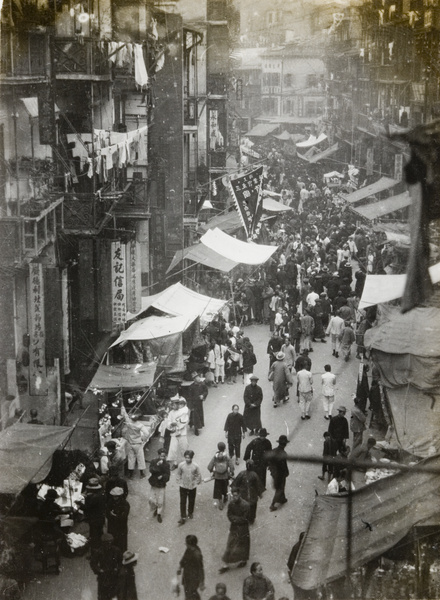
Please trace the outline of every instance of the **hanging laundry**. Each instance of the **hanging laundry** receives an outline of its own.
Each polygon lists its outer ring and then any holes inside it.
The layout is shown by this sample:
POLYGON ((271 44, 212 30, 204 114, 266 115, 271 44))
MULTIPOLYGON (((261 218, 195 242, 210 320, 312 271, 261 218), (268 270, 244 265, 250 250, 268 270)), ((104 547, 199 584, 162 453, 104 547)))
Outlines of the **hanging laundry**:
POLYGON ((144 59, 143 48, 141 44, 134 44, 135 70, 135 78, 136 84, 142 88, 148 84, 148 74, 146 68, 144 59))
POLYGON ((151 33, 152 37, 156 40, 159 38, 157 28, 157 23, 156 19, 153 18, 151 24, 151 33))
POLYGON ((165 61, 165 52, 162 52, 158 58, 156 64, 156 72, 158 72, 163 68, 165 61))

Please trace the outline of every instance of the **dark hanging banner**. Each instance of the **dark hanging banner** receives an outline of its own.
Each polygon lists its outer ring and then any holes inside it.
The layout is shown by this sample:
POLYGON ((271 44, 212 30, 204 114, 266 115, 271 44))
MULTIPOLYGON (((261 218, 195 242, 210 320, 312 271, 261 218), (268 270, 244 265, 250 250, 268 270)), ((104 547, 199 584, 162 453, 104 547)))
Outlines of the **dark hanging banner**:
POLYGON ((55 105, 52 86, 48 85, 46 86, 41 86, 39 90, 38 97, 39 127, 40 144, 54 145, 56 143, 55 110, 55 105))
POLYGON ((258 235, 262 213, 262 189, 263 165, 246 174, 234 178, 230 177, 230 184, 231 192, 233 197, 247 235, 248 239, 253 239, 258 235))

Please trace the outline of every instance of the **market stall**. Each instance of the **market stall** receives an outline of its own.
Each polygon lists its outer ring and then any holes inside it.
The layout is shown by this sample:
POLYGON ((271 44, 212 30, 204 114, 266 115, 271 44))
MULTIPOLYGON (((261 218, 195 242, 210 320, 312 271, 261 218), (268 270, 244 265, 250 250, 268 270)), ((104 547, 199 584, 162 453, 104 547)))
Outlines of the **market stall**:
POLYGON ((344 578, 349 567, 351 572, 381 556, 399 543, 416 526, 431 518, 439 516, 438 496, 440 492, 440 477, 431 470, 440 469, 440 456, 438 455, 418 463, 418 467, 427 467, 427 472, 416 469, 398 473, 389 478, 377 481, 354 492, 349 496, 316 496, 309 524, 294 565, 291 575, 291 581, 299 597, 306 597, 306 591, 311 593, 310 597, 317 597, 320 588, 344 578), (350 535, 350 546, 346 539, 350 535), (350 531, 346 528, 350 522, 350 531))

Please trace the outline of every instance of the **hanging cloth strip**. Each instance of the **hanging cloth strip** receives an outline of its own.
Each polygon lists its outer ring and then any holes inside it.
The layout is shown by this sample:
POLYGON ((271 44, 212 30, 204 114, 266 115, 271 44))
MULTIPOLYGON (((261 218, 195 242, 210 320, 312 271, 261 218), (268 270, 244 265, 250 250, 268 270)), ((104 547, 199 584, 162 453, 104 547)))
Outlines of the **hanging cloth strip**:
POLYGON ((142 88, 147 85, 149 80, 148 75, 145 64, 143 52, 143 48, 141 44, 134 44, 135 70, 135 78, 136 84, 142 88))

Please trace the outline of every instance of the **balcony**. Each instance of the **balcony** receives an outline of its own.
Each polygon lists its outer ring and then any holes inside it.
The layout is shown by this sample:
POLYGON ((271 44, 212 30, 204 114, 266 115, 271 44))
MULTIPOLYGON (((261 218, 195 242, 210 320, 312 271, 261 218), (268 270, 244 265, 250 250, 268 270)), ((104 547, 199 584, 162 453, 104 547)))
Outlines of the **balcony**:
POLYGON ((89 38, 58 38, 53 39, 53 56, 55 73, 57 79, 91 80, 100 81, 111 80, 111 73, 107 59, 96 41, 89 38))
POLYGON ((0 238, 9 242, 3 245, 0 260, 1 266, 13 266, 38 257, 48 245, 54 242, 58 231, 63 228, 63 197, 56 197, 43 201, 32 200, 20 206, 21 216, 4 217, 0 219, 0 238))
POLYGON ((0 42, 0 72, 3 83, 28 82, 38 82, 43 81, 49 76, 48 67, 49 62, 48 37, 45 33, 23 32, 9 31, 5 30, 2 34, 0 42))

